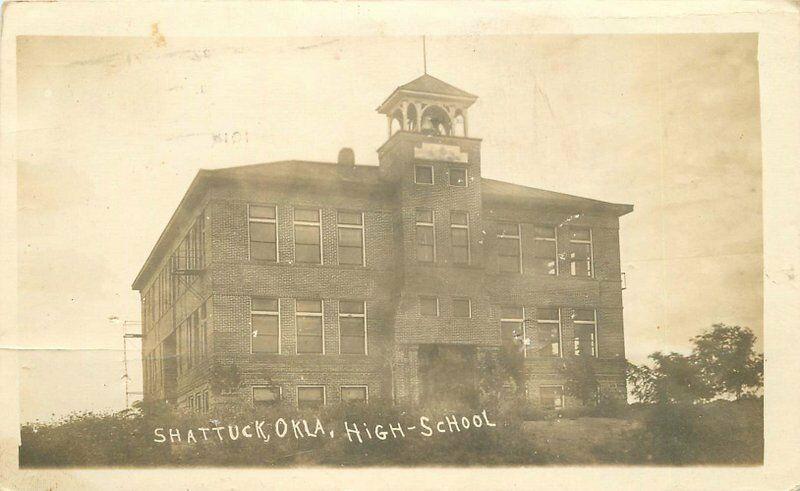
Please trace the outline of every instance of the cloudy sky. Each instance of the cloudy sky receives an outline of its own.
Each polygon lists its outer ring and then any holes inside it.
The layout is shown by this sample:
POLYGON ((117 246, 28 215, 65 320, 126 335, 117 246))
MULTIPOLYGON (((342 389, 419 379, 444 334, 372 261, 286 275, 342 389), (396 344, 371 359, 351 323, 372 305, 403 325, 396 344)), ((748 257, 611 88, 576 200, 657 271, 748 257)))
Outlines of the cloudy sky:
MULTIPOLYGON (((18 150, 19 334, 26 351, 21 357, 22 420, 47 419, 75 410, 120 408, 123 404, 121 332, 107 317, 139 320, 138 296, 129 286, 197 170, 293 158, 332 161, 342 146, 353 147, 359 164, 377 164, 376 150, 386 138, 386 122, 374 109, 395 87, 422 74, 421 45, 419 38, 318 38, 199 39, 40 37, 18 39, 18 150)), ((624 294, 627 357, 639 363, 655 350, 687 351, 689 338, 717 321, 745 325, 762 334, 762 281, 761 168, 756 36, 748 35, 617 36, 432 37, 427 41, 429 73, 481 97, 470 112, 470 135, 482 138, 483 176, 557 191, 635 205, 635 212, 621 219, 621 255, 628 286, 624 294)), ((130 366, 141 367, 134 351, 130 366)), ((136 372, 132 389, 142 380, 136 372)))

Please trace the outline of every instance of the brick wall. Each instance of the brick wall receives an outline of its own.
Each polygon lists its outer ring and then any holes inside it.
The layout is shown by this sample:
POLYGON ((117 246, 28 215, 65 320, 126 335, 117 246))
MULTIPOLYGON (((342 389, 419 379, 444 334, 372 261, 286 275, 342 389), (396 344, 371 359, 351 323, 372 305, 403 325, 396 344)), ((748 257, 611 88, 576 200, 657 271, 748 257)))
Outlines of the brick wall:
MULTIPOLYGON (((177 324, 198 307, 203 298, 209 298, 210 356, 179 377, 177 389, 179 404, 190 395, 208 388, 212 364, 237 364, 243 380, 237 394, 211 397, 215 403, 236 398, 250 402, 252 385, 280 385, 285 400, 295 401, 297 385, 325 385, 328 402, 337 402, 341 385, 368 385, 371 399, 395 396, 399 402, 419 400, 418 349, 421 344, 469 344, 491 351, 501 347, 500 307, 506 305, 525 307, 526 329, 535 329, 537 307, 562 308, 562 348, 566 356, 572 351, 573 324, 568 311, 574 308, 596 308, 599 355, 599 376, 604 388, 624 393, 624 348, 617 216, 582 212, 579 218, 572 217, 578 210, 504 205, 494 198, 484 205, 481 192, 479 140, 436 138, 397 134, 381 150, 381 172, 389 185, 367 186, 344 182, 333 185, 275 183, 262 180, 215 180, 203 205, 207 218, 207 271, 195 284, 199 295, 184 294, 173 307, 177 324), (562 260, 558 277, 534 274, 532 261, 533 225, 554 225, 563 224, 558 230, 559 247, 568 243, 568 226, 591 226, 594 252, 594 277, 570 277, 568 264, 562 260), (413 153, 421 138, 428 142, 457 143, 468 156, 469 183, 466 188, 448 186, 449 163, 433 161, 435 181, 433 187, 413 184, 413 153), (280 355, 251 354, 250 298, 255 296, 280 298, 280 355), (247 204, 277 205, 278 263, 249 259, 247 204), (339 355, 338 300, 364 300, 366 305, 368 355, 339 355), (295 299, 322 300, 325 355, 296 355, 295 299), (322 265, 295 263, 293 213, 295 207, 321 208, 322 265), (365 266, 338 266, 336 215, 337 210, 364 212, 365 266), (499 273, 497 265, 497 234, 500 220, 521 223, 522 273, 499 273), (415 209, 430 208, 436 213, 436 262, 420 265, 415 256, 415 209), (451 264, 449 212, 453 210, 469 212, 471 265, 461 266, 451 264), (440 316, 426 318, 419 313, 419 296, 439 297, 440 316), (462 297, 472 300, 471 318, 453 318, 452 299, 462 297)), ((539 386, 546 384, 562 385, 561 359, 526 358, 528 398, 537 402, 539 386)), ((145 337, 145 353, 152 351, 172 333, 172 312, 167 312, 145 337)))

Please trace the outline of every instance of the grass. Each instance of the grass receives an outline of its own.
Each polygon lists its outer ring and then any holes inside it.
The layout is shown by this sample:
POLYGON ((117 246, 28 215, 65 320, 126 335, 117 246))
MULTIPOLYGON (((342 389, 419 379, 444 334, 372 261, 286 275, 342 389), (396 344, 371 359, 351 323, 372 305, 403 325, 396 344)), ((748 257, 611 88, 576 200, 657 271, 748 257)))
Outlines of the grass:
MULTIPOLYGON (((631 465, 760 465, 763 461, 763 399, 736 401, 719 401, 697 406, 630 406, 621 410, 617 417, 586 417, 579 411, 566 411, 534 421, 523 421, 517 411, 489 411, 497 427, 422 436, 419 431, 410 431, 404 438, 370 439, 361 444, 350 442, 340 434, 336 438, 274 439, 267 444, 258 439, 246 439, 202 442, 197 444, 154 442, 153 429, 157 427, 188 429, 208 426, 209 415, 177 413, 164 408, 136 413, 97 414, 81 412, 54 423, 24 425, 21 430, 20 467, 186 466, 239 466, 282 467, 315 465, 326 466, 409 466, 430 465, 449 466, 626 464, 631 465)), ((424 408, 400 408, 376 404, 365 406, 328 407, 319 414, 325 428, 342 428, 343 421, 360 421, 371 426, 399 421, 411 424, 422 415, 429 415, 433 421, 453 412, 424 408)), ((212 416, 224 422, 244 423, 258 419, 273 421, 279 418, 305 418, 313 423, 317 415, 283 407, 266 411, 246 408, 229 408, 212 416)))

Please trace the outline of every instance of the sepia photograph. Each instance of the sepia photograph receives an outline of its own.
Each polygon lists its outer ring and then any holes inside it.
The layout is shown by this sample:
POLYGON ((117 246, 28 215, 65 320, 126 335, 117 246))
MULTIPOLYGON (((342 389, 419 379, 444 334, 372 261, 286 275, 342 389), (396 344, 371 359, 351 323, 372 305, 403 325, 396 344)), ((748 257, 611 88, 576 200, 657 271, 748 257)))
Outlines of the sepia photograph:
POLYGON ((73 350, 33 350, 22 359, 20 466, 178 465, 256 465, 761 464, 763 457, 762 255, 760 133, 755 35, 533 36, 165 40, 154 23, 151 38, 26 37, 18 40, 20 323, 30 342, 41 346, 63 337, 73 350), (83 390, 63 391, 75 379, 83 390))
POLYGON ((156 3, 137 13, 92 7, 76 27, 54 19, 78 18, 79 7, 32 3, 4 8, 2 81, 3 171, 0 190, 3 276, 0 312, 0 385, 11 415, 0 430, 0 489, 247 489, 261 487, 324 489, 518 489, 553 486, 572 475, 565 488, 787 489, 800 484, 800 476, 788 470, 797 426, 791 422, 799 362, 792 352, 790 318, 799 314, 795 278, 797 219, 790 216, 798 173, 789 135, 800 121, 787 116, 798 104, 775 96, 800 84, 794 64, 781 67, 776 46, 790 42, 742 22, 744 14, 703 13, 710 1, 687 6, 686 20, 643 10, 639 29, 618 14, 543 10, 530 3, 507 3, 507 12, 480 1, 458 15, 465 3, 315 3, 194 4, 170 15, 156 3))

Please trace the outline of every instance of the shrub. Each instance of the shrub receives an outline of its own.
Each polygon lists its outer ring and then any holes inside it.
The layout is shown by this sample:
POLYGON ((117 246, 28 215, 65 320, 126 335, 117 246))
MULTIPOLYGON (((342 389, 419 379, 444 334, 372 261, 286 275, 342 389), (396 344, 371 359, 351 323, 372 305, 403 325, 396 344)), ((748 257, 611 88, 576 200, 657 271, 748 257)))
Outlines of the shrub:
POLYGON ((601 394, 596 404, 591 409, 589 415, 596 417, 617 418, 625 418, 629 417, 630 413, 629 407, 625 400, 619 397, 612 395, 601 394))
POLYGON ((736 402, 718 401, 703 405, 679 404, 654 404, 645 411, 642 428, 633 435, 631 454, 634 461, 675 465, 698 464, 753 464, 763 462, 763 399, 736 402))

